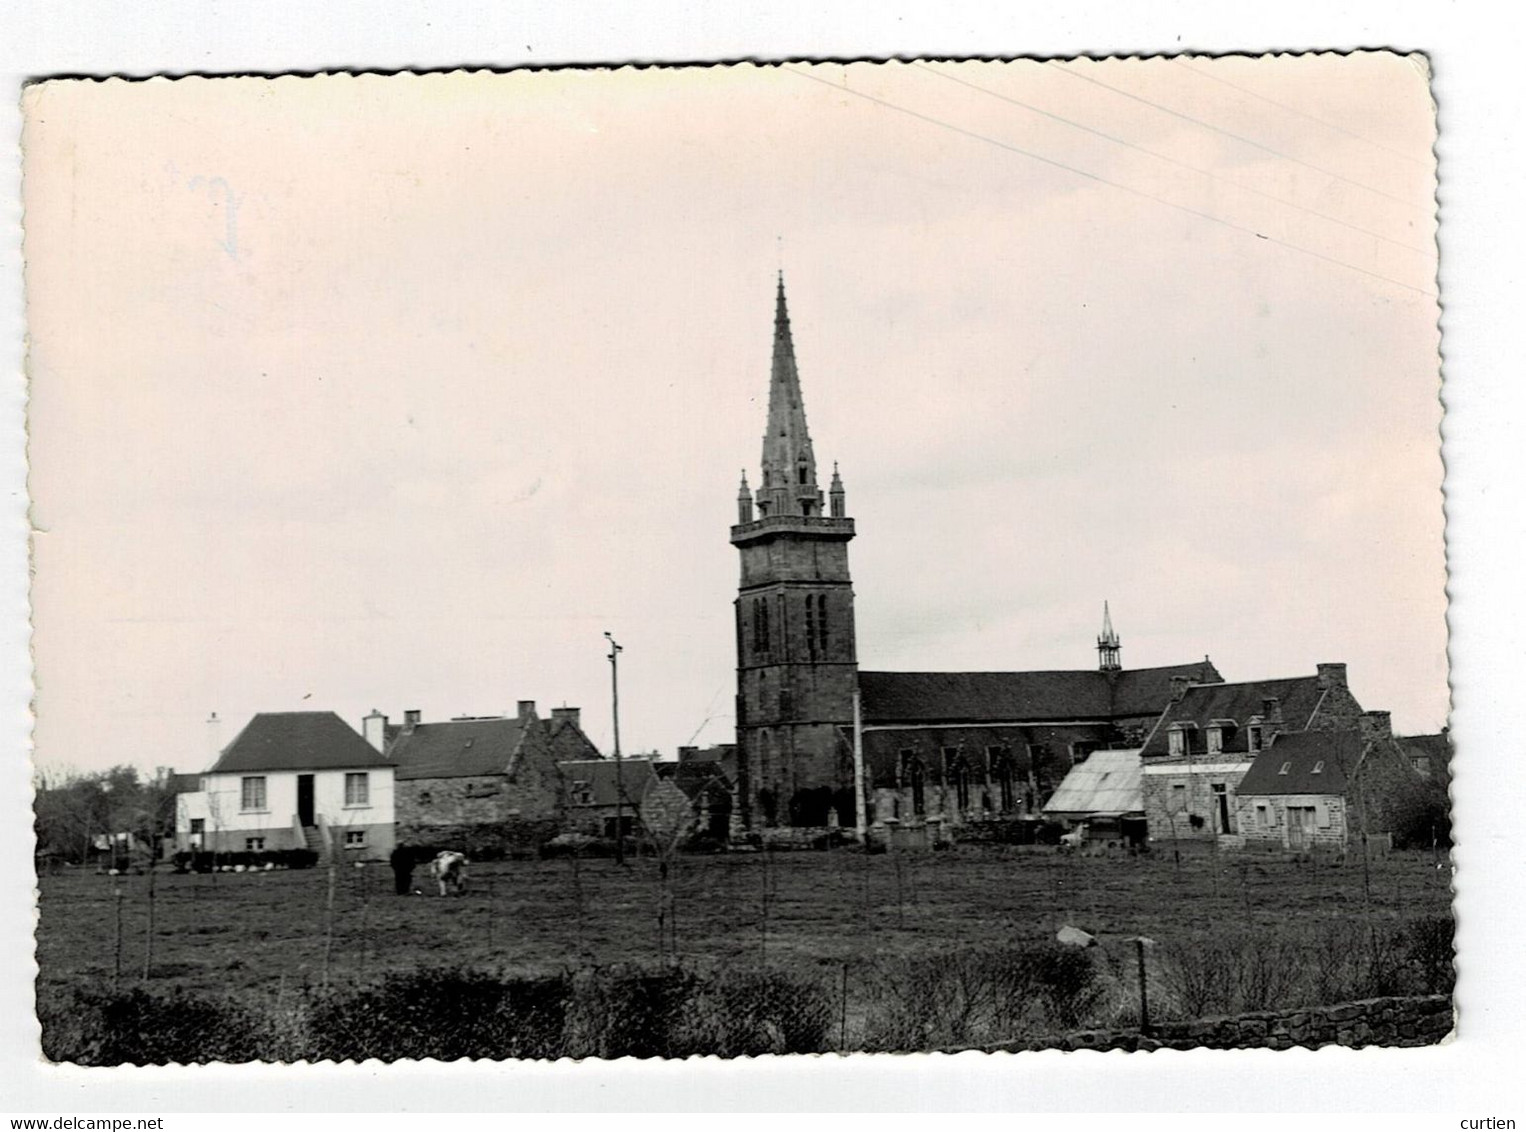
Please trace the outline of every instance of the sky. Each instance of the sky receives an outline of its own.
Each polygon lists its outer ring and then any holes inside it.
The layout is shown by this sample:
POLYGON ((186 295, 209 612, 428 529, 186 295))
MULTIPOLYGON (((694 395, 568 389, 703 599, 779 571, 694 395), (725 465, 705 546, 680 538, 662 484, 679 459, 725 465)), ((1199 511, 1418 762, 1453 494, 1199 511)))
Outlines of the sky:
POLYGON ((25 97, 24 171, 37 766, 94 770, 121 763, 198 770, 258 710, 453 716, 577 704, 593 741, 610 749, 609 631, 620 641, 621 739, 627 753, 732 738, 734 549, 727 542, 740 470, 756 478, 766 406, 776 271, 782 268, 817 461, 839 464, 859 536, 851 546, 861 667, 912 670, 1091 668, 1105 599, 1131 668, 1211 658, 1228 680, 1310 674, 1320 661, 1347 661, 1353 692, 1409 734, 1440 729, 1448 713, 1432 107, 1422 65, 1390 54, 1139 61, 881 64, 38 83, 25 97))

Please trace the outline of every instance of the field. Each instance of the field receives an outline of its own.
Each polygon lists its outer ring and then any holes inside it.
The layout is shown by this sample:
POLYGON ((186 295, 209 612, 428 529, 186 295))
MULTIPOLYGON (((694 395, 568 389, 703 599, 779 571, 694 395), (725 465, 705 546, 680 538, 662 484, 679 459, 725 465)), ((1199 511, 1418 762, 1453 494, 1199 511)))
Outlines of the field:
POLYGON ((1067 924, 1097 935, 1104 952, 1122 956, 1126 938, 1143 935, 1180 954, 1230 933, 1310 940, 1351 921, 1395 925, 1450 913, 1450 873, 1429 853, 1303 860, 1251 853, 1159 852, 1146 856, 1063 856, 1051 850, 965 846, 947 852, 867 856, 857 852, 737 853, 680 858, 672 867, 666 902, 653 859, 512 861, 472 864, 467 894, 396 896, 385 865, 335 871, 331 940, 327 929, 330 876, 326 869, 177 876, 164 868, 149 876, 108 877, 75 868, 40 877, 39 994, 87 983, 143 979, 152 906, 152 956, 147 978, 152 987, 262 995, 368 981, 385 972, 455 964, 537 975, 627 961, 735 967, 766 964, 828 969, 882 958, 940 954, 1044 942, 1067 924))

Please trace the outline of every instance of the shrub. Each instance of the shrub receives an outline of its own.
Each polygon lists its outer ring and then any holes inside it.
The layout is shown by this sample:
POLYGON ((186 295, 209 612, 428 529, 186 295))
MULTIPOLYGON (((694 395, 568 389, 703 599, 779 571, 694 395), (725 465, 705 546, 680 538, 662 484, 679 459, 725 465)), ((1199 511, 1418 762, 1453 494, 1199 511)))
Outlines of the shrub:
POLYGON ((565 976, 503 977, 479 969, 435 968, 387 975, 378 985, 355 991, 336 991, 317 997, 308 1010, 307 1027, 310 1059, 357 1060, 367 1059, 552 1058, 560 1056, 570 981, 565 976))
POLYGON ((1406 931, 1407 956, 1414 969, 1420 989, 1426 994, 1448 994, 1453 990, 1455 982, 1454 945, 1454 923, 1451 915, 1433 915, 1418 918, 1410 923, 1406 931))
POLYGON ((43 1054, 51 1060, 92 1066, 185 1064, 215 1062, 243 1063, 268 1058, 275 1043, 270 1017, 230 999, 193 995, 179 990, 162 993, 135 987, 123 990, 81 988, 59 995, 38 995, 43 1054))

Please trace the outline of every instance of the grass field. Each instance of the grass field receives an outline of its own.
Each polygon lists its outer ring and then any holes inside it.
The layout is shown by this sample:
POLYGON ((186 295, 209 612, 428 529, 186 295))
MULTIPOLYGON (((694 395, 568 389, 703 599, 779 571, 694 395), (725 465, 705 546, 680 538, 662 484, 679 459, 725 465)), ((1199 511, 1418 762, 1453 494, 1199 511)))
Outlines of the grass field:
MULTIPOLYGON (((179 876, 163 868, 154 879, 151 984, 194 991, 266 993, 320 984, 327 969, 330 986, 363 981, 386 972, 458 963, 515 972, 548 973, 595 964, 677 958, 688 963, 821 965, 1051 940, 1062 925, 1078 925, 1120 955, 1124 938, 1142 934, 1182 951, 1230 930, 1310 933, 1354 918, 1395 923, 1450 911, 1450 874, 1428 853, 1397 853, 1363 863, 1359 857, 1308 862, 1250 853, 1160 852, 1144 857, 1061 856, 1054 851, 968 846, 941 853, 866 856, 858 852, 739 853, 680 858, 672 873, 668 944, 658 943, 658 865, 642 857, 622 867, 605 858, 472 864, 469 891, 461 897, 396 896, 385 865, 336 871, 332 945, 326 948, 327 869, 179 876)), ((40 877, 39 992, 111 978, 117 966, 119 918, 122 979, 143 977, 149 913, 149 878, 68 870, 40 877)))

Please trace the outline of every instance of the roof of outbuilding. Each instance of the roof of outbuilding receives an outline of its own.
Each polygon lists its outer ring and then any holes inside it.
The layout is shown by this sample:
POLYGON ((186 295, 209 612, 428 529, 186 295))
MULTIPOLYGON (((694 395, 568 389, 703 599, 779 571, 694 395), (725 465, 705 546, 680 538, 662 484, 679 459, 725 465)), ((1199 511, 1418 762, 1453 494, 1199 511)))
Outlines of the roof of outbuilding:
POLYGON ((1263 714, 1263 700, 1276 698, 1286 731, 1302 731, 1308 726, 1324 692, 1317 675, 1304 676, 1233 683, 1195 684, 1187 689, 1180 702, 1170 706, 1161 723, 1142 749, 1146 757, 1165 754, 1169 751, 1167 735, 1172 722, 1192 722, 1202 733, 1213 720, 1233 720, 1237 725, 1236 731, 1224 737, 1223 750, 1227 753, 1248 752, 1246 726, 1250 718, 1263 714))
POLYGON ((1103 720, 1160 713, 1170 698, 1173 676, 1186 676, 1195 681, 1217 681, 1223 679, 1207 659, 1191 664, 1112 672, 1096 670, 1060 670, 1021 672, 859 672, 864 720, 870 723, 909 722, 979 722, 1035 720, 1103 720))
POLYGON ((619 761, 619 770, 615 759, 558 761, 557 767, 566 783, 585 782, 592 791, 592 800, 586 804, 604 806, 614 806, 619 798, 618 784, 623 784, 626 804, 639 800, 650 781, 656 777, 652 761, 648 759, 624 758, 619 761))
POLYGON ((1450 738, 1447 733, 1398 737, 1397 741, 1407 755, 1413 756, 1420 755, 1430 758, 1434 767, 1443 768, 1449 764, 1451 756, 1450 738))
POLYGON ((1097 750, 1088 755, 1084 761, 1071 768, 1042 810, 1047 814, 1083 814, 1114 815, 1143 811, 1142 764, 1138 748, 1129 750, 1097 750))
POLYGON ((169 778, 169 791, 174 794, 192 793, 199 792, 202 788, 202 775, 197 773, 178 773, 172 772, 169 778))
POLYGON ((526 721, 518 717, 502 717, 417 724, 400 732, 388 752, 399 781, 433 778, 472 777, 506 773, 524 735, 526 721))
POLYGON ((1350 729, 1337 731, 1308 731, 1279 734, 1269 747, 1258 755, 1236 789, 1237 795, 1343 794, 1350 774, 1356 770, 1363 753, 1363 744, 1359 731, 1350 729))
POLYGON ((224 750, 209 773, 288 770, 303 771, 381 767, 390 765, 364 738, 333 712, 257 713, 224 750))

